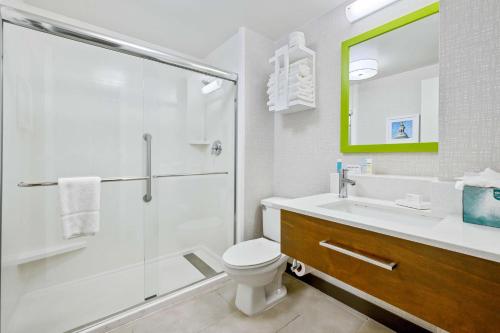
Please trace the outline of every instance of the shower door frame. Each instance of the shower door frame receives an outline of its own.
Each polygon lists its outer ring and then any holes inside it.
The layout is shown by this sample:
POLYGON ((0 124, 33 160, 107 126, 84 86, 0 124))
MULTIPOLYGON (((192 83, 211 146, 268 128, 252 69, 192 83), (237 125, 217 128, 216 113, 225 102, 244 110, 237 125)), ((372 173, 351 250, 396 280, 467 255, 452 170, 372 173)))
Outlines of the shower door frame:
MULTIPOLYGON (((235 85, 234 104, 234 144, 233 215, 233 244, 236 244, 238 226, 237 219, 238 141, 238 74, 230 72, 176 55, 127 41, 85 28, 80 27, 36 14, 6 6, 0 5, 0 132, 0 263, 2 259, 3 197, 3 125, 4 121, 3 98, 4 75, 3 68, 3 41, 4 23, 7 23, 95 46, 172 66, 226 80, 231 82, 235 85)), ((92 322, 71 330, 71 332, 82 332, 114 319, 123 320, 130 311, 134 315, 134 309, 143 307, 147 312, 147 308, 155 308, 164 301, 168 300, 169 296, 185 289, 189 289, 192 285, 188 285, 180 290, 171 292, 132 306, 117 313, 112 313, 103 318, 97 318, 92 322)), ((215 280, 224 273, 220 273, 214 277, 202 281, 215 280)), ((1 288, 0 290, 0 302, 2 299, 1 288)), ((2 281, 2 277, 0 273, 0 286, 2 281)), ((4 319, 0 317, 0 323, 4 319)))

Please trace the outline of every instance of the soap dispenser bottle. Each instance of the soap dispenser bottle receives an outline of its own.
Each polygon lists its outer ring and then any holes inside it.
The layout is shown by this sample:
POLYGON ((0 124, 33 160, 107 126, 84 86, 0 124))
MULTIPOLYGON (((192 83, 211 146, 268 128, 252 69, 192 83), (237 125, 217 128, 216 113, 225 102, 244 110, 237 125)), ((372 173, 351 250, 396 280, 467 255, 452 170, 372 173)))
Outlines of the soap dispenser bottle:
POLYGON ((368 174, 373 174, 373 162, 372 158, 366 158, 365 160, 363 173, 368 174))
POLYGON ((340 173, 342 170, 342 161, 341 159, 337 159, 336 165, 336 169, 337 173, 340 173))

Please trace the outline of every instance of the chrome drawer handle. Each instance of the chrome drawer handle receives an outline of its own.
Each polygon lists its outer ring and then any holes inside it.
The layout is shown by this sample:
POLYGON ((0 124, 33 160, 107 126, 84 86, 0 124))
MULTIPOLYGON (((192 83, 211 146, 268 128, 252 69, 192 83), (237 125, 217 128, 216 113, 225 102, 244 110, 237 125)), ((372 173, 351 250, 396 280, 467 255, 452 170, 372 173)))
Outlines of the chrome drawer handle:
POLYGON ((319 241, 319 245, 337 252, 347 255, 366 262, 385 269, 392 271, 397 265, 397 263, 378 258, 372 257, 365 254, 361 254, 348 249, 331 244, 328 240, 319 241))

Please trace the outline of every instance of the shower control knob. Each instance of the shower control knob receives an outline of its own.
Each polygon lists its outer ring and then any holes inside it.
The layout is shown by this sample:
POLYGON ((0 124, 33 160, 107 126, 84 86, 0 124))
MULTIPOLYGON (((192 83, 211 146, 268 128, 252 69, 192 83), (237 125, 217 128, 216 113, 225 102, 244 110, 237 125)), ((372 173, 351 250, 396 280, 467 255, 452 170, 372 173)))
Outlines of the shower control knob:
POLYGON ((219 156, 222 152, 222 144, 220 140, 215 140, 217 141, 214 141, 211 147, 211 151, 212 155, 219 156))

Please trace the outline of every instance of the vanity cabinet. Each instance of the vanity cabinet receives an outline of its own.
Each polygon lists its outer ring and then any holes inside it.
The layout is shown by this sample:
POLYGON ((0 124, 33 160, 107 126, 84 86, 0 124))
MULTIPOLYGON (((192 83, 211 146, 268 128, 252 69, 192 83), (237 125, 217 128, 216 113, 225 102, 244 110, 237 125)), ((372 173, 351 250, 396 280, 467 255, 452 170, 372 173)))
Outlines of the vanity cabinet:
POLYGON ((354 227, 282 210, 281 217, 281 252, 310 266, 427 321, 450 332, 500 332, 500 264, 495 262, 354 227))

